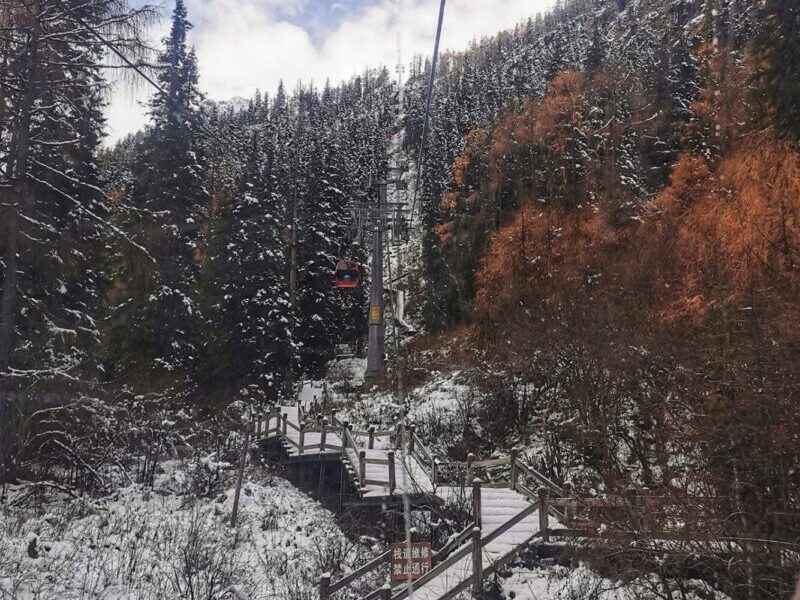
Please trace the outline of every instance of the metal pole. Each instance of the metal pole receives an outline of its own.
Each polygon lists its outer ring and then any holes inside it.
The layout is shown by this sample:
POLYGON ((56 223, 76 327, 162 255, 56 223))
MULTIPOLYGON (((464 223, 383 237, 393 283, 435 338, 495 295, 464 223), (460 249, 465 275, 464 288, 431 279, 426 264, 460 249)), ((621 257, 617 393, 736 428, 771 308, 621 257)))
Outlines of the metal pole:
POLYGON ((376 226, 373 231, 373 245, 369 321, 369 331, 367 365, 365 377, 369 379, 381 379, 384 374, 384 351, 385 329, 383 291, 383 274, 381 232, 381 228, 376 226))

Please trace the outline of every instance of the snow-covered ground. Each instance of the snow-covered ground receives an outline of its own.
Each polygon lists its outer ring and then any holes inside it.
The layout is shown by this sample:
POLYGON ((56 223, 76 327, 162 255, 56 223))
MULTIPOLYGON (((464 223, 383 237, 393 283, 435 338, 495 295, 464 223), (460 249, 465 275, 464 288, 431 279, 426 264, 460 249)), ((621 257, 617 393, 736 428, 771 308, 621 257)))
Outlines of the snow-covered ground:
POLYGON ((338 527, 332 514, 284 480, 251 472, 243 488, 237 527, 229 526, 234 491, 227 487, 201 500, 190 493, 193 475, 172 462, 151 490, 134 485, 120 490, 111 497, 100 499, 52 497, 44 504, 23 500, 20 490, 12 491, 9 503, 0 510, 0 599, 175 599, 179 598, 304 600, 317 597, 318 578, 322 573, 365 562, 373 555, 362 545, 349 541, 338 527))
MULTIPOLYGON (((637 600, 651 597, 653 592, 659 593, 660 598, 668 597, 660 583, 656 580, 638 579, 625 584, 602 577, 587 567, 566 568, 554 567, 527 569, 516 567, 508 578, 501 580, 500 587, 504 598, 516 600, 637 600)), ((690 580, 684 582, 685 597, 678 590, 673 594, 674 600, 730 600, 727 596, 713 590, 702 581, 690 580)))

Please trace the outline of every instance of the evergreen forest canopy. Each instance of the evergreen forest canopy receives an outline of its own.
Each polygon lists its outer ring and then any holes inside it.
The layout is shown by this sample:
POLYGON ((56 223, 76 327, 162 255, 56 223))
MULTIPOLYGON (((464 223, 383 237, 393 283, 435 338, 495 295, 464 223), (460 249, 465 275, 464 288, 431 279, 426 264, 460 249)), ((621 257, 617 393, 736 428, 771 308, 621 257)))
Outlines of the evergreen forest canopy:
MULTIPOLYGON (((800 327, 797 265, 800 258, 800 9, 790 0, 565 0, 549 13, 441 58, 420 185, 423 258, 409 291, 412 311, 429 332, 406 350, 405 367, 419 366, 434 348, 462 346, 441 361, 472 369, 493 400, 492 418, 454 453, 473 448, 490 452, 534 439, 542 440, 550 460, 541 469, 586 490, 645 490, 678 496, 697 490, 710 499, 700 513, 729 534, 798 543, 800 327), (530 385, 536 396, 522 405, 508 387, 530 385)), ((350 204, 366 197, 370 179, 386 173, 392 136, 402 130, 409 157, 420 148, 430 63, 415 58, 402 93, 385 68, 367 72, 340 85, 306 86, 253 97, 245 109, 205 101, 197 86, 197 59, 186 38, 192 24, 180 0, 152 74, 159 88, 149 102, 149 126, 109 150, 101 149, 107 56, 96 30, 134 61, 147 55, 141 35, 154 13, 116 0, 10 0, 0 5, 0 376, 3 479, 46 477, 80 459, 85 486, 106 492, 112 483, 98 473, 101 464, 135 454, 156 458, 167 446, 217 444, 245 398, 265 405, 288 398, 296 381, 322 372, 338 344, 364 337, 366 294, 333 290, 330 272, 337 257, 366 258, 348 236, 350 204)), ((768 553, 753 599, 786 595, 793 568, 768 553)))

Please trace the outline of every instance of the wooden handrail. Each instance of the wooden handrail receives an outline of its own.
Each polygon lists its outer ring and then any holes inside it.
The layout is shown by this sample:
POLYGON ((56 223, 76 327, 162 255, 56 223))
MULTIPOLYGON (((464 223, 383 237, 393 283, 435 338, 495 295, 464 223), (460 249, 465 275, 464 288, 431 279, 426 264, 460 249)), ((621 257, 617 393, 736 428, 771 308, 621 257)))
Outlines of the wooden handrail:
POLYGON ((538 501, 537 503, 532 503, 526 508, 499 527, 481 539, 481 546, 484 547, 496 539, 501 535, 523 520, 528 516, 537 511, 539 507, 538 501))
MULTIPOLYGON (((438 565, 426 574, 414 582, 414 587, 418 589, 437 577, 464 557, 472 553, 473 547, 473 543, 471 542, 454 553, 443 562, 438 565)), ((396 594, 392 596, 392 600, 400 600, 407 597, 409 588, 405 587, 396 594)))
MULTIPOLYGON (((415 590, 420 588, 443 573, 461 559, 473 553, 475 549, 475 542, 469 542, 456 551, 452 555, 414 583, 415 590)), ((520 522, 538 509, 538 503, 534 503, 516 515, 502 526, 480 540, 480 548, 484 548, 498 537, 520 522)), ((515 547, 508 553, 495 561, 479 575, 484 579, 494 573, 498 568, 516 554, 523 545, 515 547)), ((463 591, 472 583, 474 583, 473 577, 468 576, 448 591, 443 598, 450 598, 463 591)), ((392 596, 392 600, 401 600, 407 597, 409 589, 405 588, 392 596)), ((541 531, 531 535, 531 539, 541 536, 541 531)), ((469 530, 467 534, 471 534, 473 530, 469 530)))
POLYGON ((305 425, 303 429, 306 434, 313 433, 321 433, 322 431, 322 427, 320 426, 311 426, 305 425))
POLYGON ((389 488, 391 483, 384 480, 376 480, 366 479, 362 484, 362 486, 371 485, 378 486, 384 488, 389 488))
POLYGON ((331 584, 328 589, 328 593, 332 594, 342 589, 354 581, 385 563, 390 561, 391 555, 391 550, 387 550, 387 551, 367 563, 336 582, 331 584))
POLYGON ((507 457, 498 457, 500 458, 488 459, 481 461, 476 461, 472 463, 472 468, 487 468, 509 464, 511 458, 507 457))
POLYGON ((553 491, 558 493, 560 495, 565 496, 564 489, 542 474, 529 465, 518 459, 517 462, 517 467, 529 475, 533 477, 553 491))
MULTIPOLYGON (((375 437, 382 437, 391 436, 395 434, 394 430, 377 430, 373 433, 375 437)), ((359 437, 369 437, 370 433, 368 430, 352 430, 353 434, 359 437)))
POLYGON ((346 449, 343 453, 344 460, 346 460, 350 465, 352 470, 355 477, 358 477, 359 471, 359 465, 353 461, 352 456, 348 453, 346 449))
POLYGON ((374 600, 378 598, 382 598, 384 593, 384 587, 381 587, 374 590, 362 598, 360 600, 374 600))
POLYGON ((433 456, 414 431, 411 437, 414 441, 413 445, 413 449, 411 454, 420 458, 425 462, 432 462, 433 456))
POLYGON ((346 431, 346 438, 345 448, 349 447, 353 449, 357 454, 360 449, 355 440, 350 430, 348 428, 346 431))
POLYGON ((470 522, 466 528, 456 535, 451 537, 443 547, 437 551, 433 553, 433 560, 435 564, 439 564, 440 558, 445 556, 461 545, 470 537, 475 526, 474 522, 470 522))
MULTIPOLYGON (((523 484, 518 481, 514 489, 525 496, 534 501, 538 501, 539 497, 538 492, 535 492, 523 484)), ((559 521, 566 522, 568 519, 565 511, 560 510, 553 505, 552 501, 548 501, 548 512, 556 517, 559 521)))
POLYGON ((533 501, 538 501, 538 494, 523 484, 518 482, 517 482, 515 490, 533 501))

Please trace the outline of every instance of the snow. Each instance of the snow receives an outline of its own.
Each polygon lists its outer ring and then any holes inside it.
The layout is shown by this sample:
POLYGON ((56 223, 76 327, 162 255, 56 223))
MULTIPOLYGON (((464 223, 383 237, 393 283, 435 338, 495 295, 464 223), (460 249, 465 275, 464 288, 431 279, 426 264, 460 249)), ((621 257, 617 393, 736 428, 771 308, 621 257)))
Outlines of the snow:
POLYGON ((280 478, 250 472, 241 494, 239 519, 236 528, 229 526, 234 490, 228 487, 205 499, 191 496, 193 473, 177 463, 168 463, 153 488, 127 487, 105 499, 49 497, 49 503, 31 507, 24 501, 19 508, 12 501, 23 489, 12 490, 11 502, 3 507, 0 514, 0 597, 24 600, 39 598, 170 599, 187 597, 228 598, 303 598, 315 595, 320 573, 339 568, 339 560, 347 567, 370 560, 362 546, 348 540, 339 529, 332 514, 280 478))
MULTIPOLYGON (((520 494, 508 488, 482 488, 481 493, 481 505, 482 537, 487 536, 530 506, 529 502, 520 494)), ((538 511, 534 511, 484 547, 482 555, 483 568, 487 569, 531 539, 539 532, 539 520, 538 511)), ((472 574, 472 556, 468 554, 427 584, 415 592, 414 597, 418 600, 435 600, 459 583, 470 578, 472 574)), ((564 527, 549 516, 548 527, 552 529, 564 527)), ((441 490, 446 494, 448 490, 441 490)))
MULTIPOLYGON (((645 578, 637 579, 624 586, 618 581, 611 580, 600 576, 585 565, 581 565, 575 568, 553 567, 544 568, 540 567, 532 568, 516 567, 512 569, 512 574, 501 582, 501 590, 503 598, 518 600, 571 600, 589 598, 596 600, 637 600, 643 597, 649 597, 653 590, 663 591, 658 583, 645 578)), ((685 583, 687 592, 684 597, 677 591, 673 593, 673 599, 698 600, 705 598, 716 600, 731 600, 726 596, 716 591, 700 581, 690 580, 685 583)))

